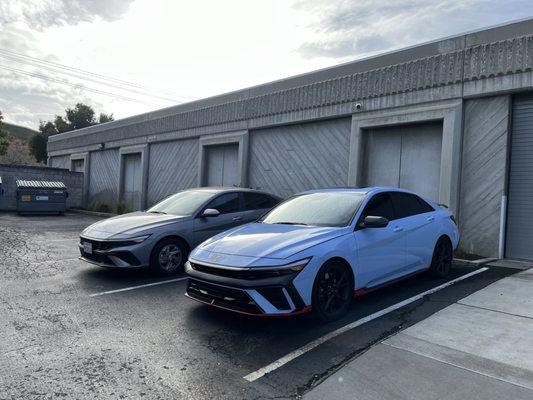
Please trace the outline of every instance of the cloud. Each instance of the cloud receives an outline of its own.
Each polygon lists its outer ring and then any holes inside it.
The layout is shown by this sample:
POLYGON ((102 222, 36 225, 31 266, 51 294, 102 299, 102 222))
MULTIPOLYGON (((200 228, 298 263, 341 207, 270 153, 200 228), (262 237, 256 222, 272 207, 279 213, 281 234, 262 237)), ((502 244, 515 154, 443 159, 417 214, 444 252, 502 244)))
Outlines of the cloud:
POLYGON ((327 0, 299 0, 293 5, 296 10, 309 14, 313 21, 309 26, 314 34, 314 38, 304 43, 297 50, 305 58, 325 57, 334 58, 355 58, 379 52, 416 44, 426 41, 529 16, 533 14, 533 3, 529 0, 514 0, 503 2, 499 0, 464 0, 459 2, 455 0, 392 0, 386 1, 364 0, 341 0, 334 2, 327 0))
MULTIPOLYGON (((76 25, 83 22, 90 22, 98 20, 111 21, 119 19, 128 9, 133 0, 0 0, 0 49, 11 51, 49 61, 60 62, 55 55, 43 52, 36 34, 53 27, 68 25, 76 25)), ((103 106, 79 89, 28 76, 5 68, 15 68, 31 73, 44 74, 38 68, 22 64, 8 58, 0 57, 0 108, 7 121, 36 129, 40 120, 48 120, 53 118, 55 114, 62 114, 64 109, 79 101, 93 105, 98 111, 103 106)))
POLYGON ((338 38, 313 42, 307 42, 302 44, 299 49, 300 54, 305 58, 323 57, 334 58, 339 58, 355 54, 365 54, 389 48, 393 45, 389 40, 378 34, 373 35, 363 35, 353 38, 338 38))
POLYGON ((16 22, 25 22, 29 27, 39 30, 43 30, 50 27, 66 25, 74 25, 84 22, 91 22, 98 18, 107 21, 113 21, 119 19, 128 9, 133 0, 35 0, 31 1, 19 0, 2 0, 0 7, 0 25, 10 24, 16 22))

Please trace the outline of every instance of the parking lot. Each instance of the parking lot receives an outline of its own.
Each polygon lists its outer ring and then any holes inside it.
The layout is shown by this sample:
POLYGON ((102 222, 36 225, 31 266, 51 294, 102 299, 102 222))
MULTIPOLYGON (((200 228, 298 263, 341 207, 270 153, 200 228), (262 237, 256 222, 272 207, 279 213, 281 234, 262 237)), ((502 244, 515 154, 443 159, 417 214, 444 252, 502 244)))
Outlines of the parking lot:
POLYGON ((357 299, 346 317, 334 323, 322 324, 308 314, 293 318, 264 319, 245 317, 209 308, 183 297, 186 281, 183 277, 159 278, 142 271, 118 271, 101 269, 78 260, 78 233, 99 218, 80 214, 68 213, 64 216, 18 216, 14 214, 0 214, 0 399, 40 398, 159 398, 163 399, 234 398, 290 398, 297 397, 377 342, 394 333, 423 319, 454 302, 514 272, 510 269, 491 268, 477 274, 474 267, 456 265, 448 280, 438 280, 422 275, 406 280, 357 299), (434 288, 434 294, 405 301, 434 288), (453 280, 455 284, 444 287, 446 282, 453 280))

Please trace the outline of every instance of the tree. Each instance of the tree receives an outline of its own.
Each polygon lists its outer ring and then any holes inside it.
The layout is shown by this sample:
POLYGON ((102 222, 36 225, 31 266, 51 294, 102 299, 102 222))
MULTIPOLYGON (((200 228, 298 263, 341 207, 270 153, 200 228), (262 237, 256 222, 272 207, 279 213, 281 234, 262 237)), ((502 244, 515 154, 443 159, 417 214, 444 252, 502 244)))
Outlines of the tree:
MULTIPOLYGON (((64 132, 57 129, 57 125, 49 121, 45 123, 44 121, 41 121, 39 127, 39 131, 47 136, 51 136, 62 132, 64 132)), ((60 118, 62 117, 57 117, 60 118)))
POLYGON ((73 129, 69 123, 61 116, 56 116, 54 122, 55 123, 48 122, 48 123, 53 125, 56 132, 57 133, 62 133, 70 131, 73 129))
POLYGON ((99 119, 99 123, 103 123, 110 122, 114 121, 114 117, 112 113, 111 114, 101 113, 100 112, 99 119))
POLYGON ((29 147, 32 154, 38 162, 42 162, 46 161, 47 155, 46 145, 49 137, 53 135, 87 127, 101 123, 113 121, 114 119, 113 114, 100 113, 98 120, 95 119, 96 114, 94 110, 91 106, 82 103, 78 103, 72 108, 65 109, 65 116, 56 115, 53 121, 41 121, 39 127, 39 132, 31 136, 29 140, 29 147))
POLYGON ((94 125, 97 123, 95 119, 95 113, 94 109, 90 106, 82 103, 77 103, 74 108, 70 108, 66 109, 66 119, 72 130, 79 129, 94 125))
MULTIPOLYGON (((48 135, 42 132, 33 134, 29 139, 28 144, 31 153, 34 157, 38 163, 47 161, 47 147, 48 135)), ((41 125, 39 128, 41 129, 41 125)))
POLYGON ((10 142, 10 138, 7 131, 5 130, 4 130, 2 122, 3 120, 3 116, 0 110, 0 155, 5 155, 7 152, 10 142))

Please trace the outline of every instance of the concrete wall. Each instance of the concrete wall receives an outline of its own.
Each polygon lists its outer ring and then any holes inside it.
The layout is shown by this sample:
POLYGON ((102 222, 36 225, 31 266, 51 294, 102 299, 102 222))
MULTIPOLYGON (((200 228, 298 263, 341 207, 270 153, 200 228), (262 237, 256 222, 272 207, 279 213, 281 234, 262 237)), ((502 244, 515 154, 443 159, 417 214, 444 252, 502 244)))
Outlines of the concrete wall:
POLYGON ((307 189, 347 185, 349 157, 349 144, 351 128, 351 118, 340 119, 251 131, 250 137, 249 183, 250 187, 263 189, 284 197, 307 189))
POLYGON ((83 173, 68 171, 70 170, 48 167, 20 166, 6 165, 0 164, 0 176, 2 180, 5 194, 0 202, 0 210, 16 210, 16 180, 20 179, 29 180, 36 180, 59 181, 63 182, 67 187, 69 196, 67 200, 67 207, 82 207, 83 183, 83 173))
POLYGON ((90 205, 96 201, 105 203, 111 206, 117 203, 118 199, 119 169, 119 152, 117 148, 110 150, 104 150, 91 152, 90 157, 90 169, 88 203, 90 205))
POLYGON ((501 199, 504 192, 506 165, 508 126, 509 122, 510 96, 498 96, 465 101, 464 118, 462 164, 459 217, 459 224, 461 235, 460 248, 463 252, 491 257, 498 257, 501 199))
POLYGON ((70 155, 62 155, 64 156, 60 156, 50 157, 48 164, 50 167, 66 169, 70 169, 70 155))
POLYGON ((198 166, 199 144, 198 139, 191 139, 154 144, 150 146, 150 156, 148 178, 147 206, 152 205, 163 198, 180 190, 196 186, 198 185, 198 166))

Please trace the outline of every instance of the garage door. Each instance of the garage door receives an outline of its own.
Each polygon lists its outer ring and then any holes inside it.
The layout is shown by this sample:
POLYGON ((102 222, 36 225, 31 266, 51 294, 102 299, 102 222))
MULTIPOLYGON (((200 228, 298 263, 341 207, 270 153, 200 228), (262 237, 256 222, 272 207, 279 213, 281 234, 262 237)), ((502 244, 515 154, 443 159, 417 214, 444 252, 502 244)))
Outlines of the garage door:
POLYGON ((438 202, 441 164, 442 129, 442 123, 432 123, 397 127, 392 127, 367 130, 365 138, 363 173, 363 180, 367 186, 387 186, 400 187, 413 191, 438 202))
POLYGON ((124 167, 123 184, 124 191, 123 192, 123 200, 128 210, 137 210, 141 209, 142 174, 141 167, 141 153, 136 153, 134 154, 128 154, 123 156, 124 167))
POLYGON ((506 245, 506 257, 512 258, 533 260, 533 94, 514 97, 513 108, 509 183, 506 245))
POLYGON ((238 144, 230 144, 232 145, 214 146, 210 146, 206 148, 206 161, 207 165, 206 172, 206 182, 207 186, 233 186, 239 184, 238 169, 238 144))

